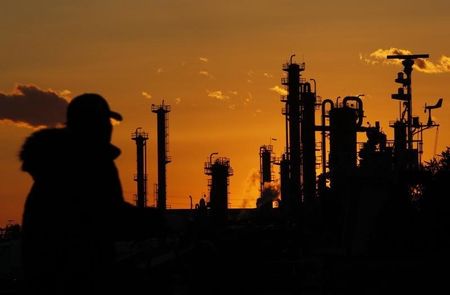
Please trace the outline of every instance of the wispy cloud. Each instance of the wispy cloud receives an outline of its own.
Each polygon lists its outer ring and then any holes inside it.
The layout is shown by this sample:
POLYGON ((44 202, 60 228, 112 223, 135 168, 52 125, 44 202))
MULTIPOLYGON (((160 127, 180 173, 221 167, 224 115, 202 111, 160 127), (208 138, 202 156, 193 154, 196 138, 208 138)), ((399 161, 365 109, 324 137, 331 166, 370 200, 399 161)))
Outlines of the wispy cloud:
POLYGON ((268 73, 263 73, 263 76, 267 78, 271 78, 274 76, 272 74, 268 73))
POLYGON ((287 90, 277 85, 271 88, 268 89, 272 91, 273 91, 279 94, 280 95, 286 95, 288 94, 287 90))
POLYGON ((201 70, 203 71, 199 71, 200 76, 201 75, 209 78, 212 79, 214 78, 212 74, 211 75, 208 71, 204 70, 201 70))
POLYGON ((182 100, 182 98, 180 97, 179 97, 175 98, 175 100, 176 104, 180 104, 182 100))
MULTIPOLYGON (((359 55, 360 60, 365 63, 371 65, 383 64, 394 65, 400 65, 402 60, 394 59, 386 59, 387 55, 400 55, 398 54, 407 55, 413 53, 409 50, 405 49, 393 48, 387 49, 378 49, 374 51, 367 56, 362 54, 359 55)), ((431 74, 438 73, 446 73, 450 72, 450 57, 442 55, 438 61, 439 62, 433 62, 426 59, 419 59, 421 58, 415 60, 414 68, 418 71, 431 74)))
POLYGON ((425 59, 420 59, 416 60, 415 65, 417 70, 427 73, 449 73, 450 71, 450 57, 443 55, 442 55, 437 63, 434 63, 425 59))
POLYGON ((226 95, 220 90, 212 91, 206 90, 208 97, 210 97, 214 98, 218 100, 228 100, 229 98, 230 97, 226 95))
POLYGON ((148 99, 151 99, 152 97, 152 95, 147 92, 143 91, 142 90, 141 95, 148 99))
POLYGON ((234 91, 229 91, 229 93, 235 96, 238 95, 238 91, 236 91, 232 90, 234 91))
POLYGON ((157 74, 160 74, 164 72, 163 68, 159 68, 156 70, 157 74))
POLYGON ((202 62, 206 63, 210 60, 206 57, 199 57, 199 60, 202 62))
POLYGON ((235 110, 236 109, 236 105, 235 104, 231 104, 227 107, 231 110, 235 110))
POLYGON ((59 93, 52 90, 44 90, 32 85, 17 85, 14 91, 9 94, 0 93, 0 121, 4 121, 11 122, 17 126, 33 128, 42 127, 54 127, 63 124, 65 120, 66 109, 68 104, 68 100, 60 94, 69 95, 70 91, 66 90, 59 93))
POLYGON ((244 105, 246 105, 252 102, 253 98, 252 93, 248 92, 248 94, 244 99, 244 105))
POLYGON ((64 89, 66 90, 61 91, 58 93, 59 95, 60 96, 67 100, 68 101, 70 101, 72 96, 72 92, 70 90, 64 89))

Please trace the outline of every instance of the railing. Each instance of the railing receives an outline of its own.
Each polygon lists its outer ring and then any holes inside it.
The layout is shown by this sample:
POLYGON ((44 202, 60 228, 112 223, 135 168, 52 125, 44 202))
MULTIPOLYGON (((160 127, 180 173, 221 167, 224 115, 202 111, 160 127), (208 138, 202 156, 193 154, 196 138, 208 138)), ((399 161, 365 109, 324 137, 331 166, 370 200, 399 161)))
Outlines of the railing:
MULTIPOLYGON (((139 175, 135 174, 134 174, 133 178, 134 176, 134 181, 137 181, 138 180, 138 176, 139 175)), ((147 174, 142 175, 144 176, 143 179, 145 181, 147 181, 147 174)))
POLYGON ((151 108, 152 112, 156 112, 161 110, 165 112, 169 112, 171 111, 171 107, 172 106, 163 104, 159 105, 156 105, 152 104, 151 108))
MULTIPOLYGON (((290 66, 291 66, 291 63, 287 62, 287 63, 282 64, 282 70, 287 71, 288 71, 290 66)), ((306 64, 304 62, 299 64, 298 64, 300 71, 304 71, 305 69, 306 64)))
POLYGON ((394 127, 394 125, 398 122, 404 123, 406 126, 406 122, 398 120, 390 120, 389 123, 389 127, 394 127))
MULTIPOLYGON (((282 77, 281 80, 281 84, 284 85, 288 85, 290 84, 290 80, 289 77, 282 77)), ((305 78, 301 78, 301 76, 298 81, 300 83, 298 84, 302 84, 306 83, 306 79, 305 78)))
POLYGON ((321 149, 322 142, 316 142, 315 145, 315 151, 320 151, 321 149))
POLYGON ((316 103, 315 101, 316 106, 321 106, 322 102, 322 97, 320 96, 316 96, 316 103))
POLYGON ((147 133, 143 131, 136 131, 131 133, 131 137, 133 140, 138 138, 141 137, 144 139, 148 139, 148 133, 147 133))

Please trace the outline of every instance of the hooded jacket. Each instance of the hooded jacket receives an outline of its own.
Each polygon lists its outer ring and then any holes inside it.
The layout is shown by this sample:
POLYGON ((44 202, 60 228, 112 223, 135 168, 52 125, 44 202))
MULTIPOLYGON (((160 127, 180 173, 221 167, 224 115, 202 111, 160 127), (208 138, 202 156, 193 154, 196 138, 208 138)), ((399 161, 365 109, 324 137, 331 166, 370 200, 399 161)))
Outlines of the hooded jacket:
POLYGON ((120 155, 120 150, 111 144, 97 145, 76 137, 66 128, 46 129, 35 132, 26 140, 20 153, 22 169, 32 176, 34 182, 26 200, 23 217, 23 257, 25 276, 30 288, 37 293, 67 293, 69 288, 75 294, 79 294, 74 286, 84 289, 98 279, 112 263, 114 256, 114 232, 122 221, 121 210, 128 205, 124 202, 118 172, 113 160, 120 155))

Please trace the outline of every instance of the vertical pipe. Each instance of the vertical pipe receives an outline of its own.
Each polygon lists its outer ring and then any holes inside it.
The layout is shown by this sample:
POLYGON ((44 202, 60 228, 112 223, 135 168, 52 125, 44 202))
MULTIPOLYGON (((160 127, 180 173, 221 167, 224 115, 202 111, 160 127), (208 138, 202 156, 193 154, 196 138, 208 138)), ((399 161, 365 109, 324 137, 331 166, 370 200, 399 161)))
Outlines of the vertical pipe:
POLYGON ((264 146, 261 146, 259 151, 260 161, 260 172, 259 170, 260 176, 260 196, 262 196, 264 184, 264 178, 263 174, 264 174, 263 162, 263 158, 264 146))
POLYGON ((157 126, 158 140, 157 138, 158 146, 158 208, 162 209, 166 209, 166 164, 165 162, 166 158, 165 127, 165 114, 162 110, 157 113, 157 126))
MULTIPOLYGON (((286 160, 290 159, 289 158, 289 122, 288 115, 286 112, 285 116, 285 135, 286 141, 285 152, 287 157, 286 160)), ((288 105, 286 101, 285 108, 287 113, 288 105)))
POLYGON ((406 101, 407 109, 407 146, 408 150, 412 150, 413 148, 413 136, 412 115, 412 94, 411 81, 412 67, 414 63, 414 60, 410 59, 406 59, 401 62, 404 66, 404 72, 406 75, 406 81, 408 81, 407 86, 406 84, 407 90, 407 94, 408 100, 406 101))
POLYGON ((315 103, 316 99, 315 94, 311 91, 311 87, 309 83, 302 83, 300 88, 301 90, 300 94, 302 115, 301 122, 301 136, 302 156, 303 195, 305 203, 310 203, 314 200, 316 191, 316 160, 315 149, 316 151, 315 142, 315 103))
POLYGON ((282 204, 284 205, 286 202, 288 205, 289 199, 289 162, 286 157, 286 154, 282 154, 282 158, 280 161, 280 189, 282 204))
POLYGON ((301 201, 301 158, 300 135, 300 88, 300 69, 299 64, 291 63, 288 68, 288 92, 287 101, 288 109, 287 111, 289 119, 289 148, 290 178, 291 189, 290 187, 291 200, 289 205, 293 207, 292 209, 298 207, 301 201))
POLYGON ((326 117, 330 117, 326 113, 326 104, 330 104, 330 110, 334 108, 334 103, 333 101, 329 99, 325 99, 322 103, 321 112, 322 110, 321 117, 321 121, 322 129, 321 133, 322 147, 322 173, 324 177, 326 173, 326 162, 327 164, 326 157, 326 117))

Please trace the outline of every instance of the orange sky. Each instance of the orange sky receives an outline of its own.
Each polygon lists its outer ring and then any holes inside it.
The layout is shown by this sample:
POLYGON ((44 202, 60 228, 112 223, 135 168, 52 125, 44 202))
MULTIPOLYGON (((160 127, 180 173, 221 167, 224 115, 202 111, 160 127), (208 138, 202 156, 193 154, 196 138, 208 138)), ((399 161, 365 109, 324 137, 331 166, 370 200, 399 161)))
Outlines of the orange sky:
MULTIPOLYGON (((113 142, 124 151, 117 161, 126 199, 132 202, 134 193, 135 147, 130 135, 135 128, 142 127, 150 134, 148 157, 149 187, 156 181, 156 116, 150 112, 150 105, 164 99, 173 107, 170 116, 170 154, 173 160, 168 166, 168 204, 172 207, 189 207, 189 194, 196 200, 207 191, 207 179, 203 172, 204 162, 211 152, 230 157, 234 173, 230 181, 230 201, 232 207, 254 206, 257 195, 257 186, 249 184, 249 180, 259 167, 258 151, 260 145, 269 143, 270 137, 279 139, 274 143, 277 154, 283 150, 284 128, 279 95, 269 88, 280 86, 281 66, 295 52, 296 60, 306 62, 305 78, 316 78, 318 95, 324 98, 364 94, 366 121, 380 120, 384 130, 390 135, 388 121, 397 118, 397 103, 389 98, 398 86, 393 81, 400 66, 368 63, 365 59, 376 60, 369 54, 379 49, 402 48, 417 53, 429 53, 434 64, 439 65, 441 56, 450 56, 450 2, 430 0, 424 5, 423 1, 335 1, 191 1, 95 1, 29 1, 19 0, 0 2, 0 93, 11 93, 17 84, 32 84, 44 90, 51 89, 58 93, 67 90, 74 96, 84 92, 98 92, 107 98, 112 108, 122 113, 125 121, 115 127, 113 142)), ((31 177, 21 172, 17 155, 23 140, 34 130, 3 122, 0 127, 0 227, 10 219, 20 221, 24 201, 31 184, 31 177)), ((441 124, 437 152, 442 151, 450 142, 450 74, 441 66, 442 73, 431 74, 415 71, 413 75, 414 113, 426 120, 423 111, 424 102, 435 103, 439 97, 444 97, 444 107, 435 113, 435 119, 441 124)), ((424 159, 430 159, 434 149, 435 131, 430 131, 426 138, 424 159)))

